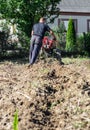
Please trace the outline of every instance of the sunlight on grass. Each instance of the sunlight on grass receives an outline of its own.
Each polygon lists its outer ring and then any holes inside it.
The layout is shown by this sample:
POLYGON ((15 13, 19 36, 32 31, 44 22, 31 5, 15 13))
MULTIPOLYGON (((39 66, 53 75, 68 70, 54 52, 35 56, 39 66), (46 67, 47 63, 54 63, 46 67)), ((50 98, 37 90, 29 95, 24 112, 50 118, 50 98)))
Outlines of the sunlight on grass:
POLYGON ((85 61, 90 60, 90 58, 71 58, 65 57, 67 58, 62 58, 62 59, 65 64, 68 64, 77 63, 75 62, 80 63, 81 61, 85 61))

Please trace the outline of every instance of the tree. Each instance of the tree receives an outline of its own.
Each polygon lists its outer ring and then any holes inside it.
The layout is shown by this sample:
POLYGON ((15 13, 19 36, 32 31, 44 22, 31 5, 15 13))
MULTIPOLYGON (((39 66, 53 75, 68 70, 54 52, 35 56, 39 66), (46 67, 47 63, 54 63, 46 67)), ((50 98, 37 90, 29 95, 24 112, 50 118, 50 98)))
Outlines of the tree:
POLYGON ((18 29, 25 33, 29 38, 30 36, 30 32, 33 24, 38 21, 41 16, 47 16, 47 18, 51 18, 50 21, 53 21, 59 14, 59 7, 58 9, 57 4, 61 1, 59 0, 0 0, 0 10, 2 18, 4 18, 8 20, 14 24, 14 23, 18 23, 17 24, 18 29), (50 17, 51 16, 53 17, 50 17))
POLYGON ((68 28, 66 36, 66 51, 69 52, 75 52, 76 50, 76 35, 75 30, 74 23, 72 19, 69 19, 68 28))
POLYGON ((58 42, 57 47, 61 49, 62 50, 66 49, 65 48, 66 40, 66 29, 63 21, 61 21, 59 26, 54 27, 53 29, 58 42))

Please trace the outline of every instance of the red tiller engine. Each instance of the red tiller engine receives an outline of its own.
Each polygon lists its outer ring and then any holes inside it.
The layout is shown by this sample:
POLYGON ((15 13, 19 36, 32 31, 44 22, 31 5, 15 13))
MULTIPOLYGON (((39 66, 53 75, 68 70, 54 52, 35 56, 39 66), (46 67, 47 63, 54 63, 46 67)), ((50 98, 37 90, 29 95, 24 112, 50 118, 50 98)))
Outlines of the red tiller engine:
POLYGON ((51 39, 47 36, 45 36, 42 41, 42 48, 46 50, 52 49, 55 41, 51 39))

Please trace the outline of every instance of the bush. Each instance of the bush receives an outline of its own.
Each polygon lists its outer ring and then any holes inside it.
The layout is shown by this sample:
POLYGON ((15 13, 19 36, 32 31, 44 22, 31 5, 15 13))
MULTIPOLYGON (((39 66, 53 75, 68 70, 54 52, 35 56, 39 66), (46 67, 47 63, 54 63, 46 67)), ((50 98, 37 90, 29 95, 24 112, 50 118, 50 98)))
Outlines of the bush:
POLYGON ((84 51, 84 39, 83 35, 79 35, 78 37, 77 35, 77 41, 76 39, 77 46, 77 50, 80 54, 81 53, 84 51))
POLYGON ((3 52, 7 44, 8 39, 10 31, 10 28, 8 26, 8 22, 4 21, 3 20, 0 24, 0 48, 1 52, 3 52))
POLYGON ((19 41, 21 48, 22 48, 26 51, 30 50, 29 49, 30 43, 30 38, 27 36, 26 35, 24 32, 19 32, 18 35, 19 41))
POLYGON ((65 50, 68 52, 76 52, 76 35, 74 25, 74 23, 72 19, 70 19, 68 24, 68 28, 66 36, 66 46, 65 50))
POLYGON ((65 48, 66 40, 66 30, 63 22, 60 22, 60 25, 56 27, 53 29, 58 42, 57 47, 61 49, 62 50, 66 49, 65 48))
POLYGON ((90 33, 88 33, 84 35, 84 43, 85 49, 85 53, 90 56, 90 33))
POLYGON ((83 33, 83 35, 79 35, 77 38, 77 48, 78 52, 86 56, 90 56, 90 33, 83 33))

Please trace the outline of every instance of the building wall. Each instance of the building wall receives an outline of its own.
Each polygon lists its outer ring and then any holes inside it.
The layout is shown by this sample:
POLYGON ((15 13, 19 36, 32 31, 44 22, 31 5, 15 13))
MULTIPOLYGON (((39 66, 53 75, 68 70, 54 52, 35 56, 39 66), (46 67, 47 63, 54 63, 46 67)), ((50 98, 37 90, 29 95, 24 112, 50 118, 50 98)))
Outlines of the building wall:
POLYGON ((90 16, 77 16, 73 15, 75 16, 68 15, 64 16, 66 15, 61 15, 61 17, 60 15, 58 19, 70 19, 70 18, 78 20, 77 21, 77 33, 81 33, 89 31, 88 30, 88 20, 90 20, 90 16))
MULTIPOLYGON (((63 20, 67 20, 67 23, 70 18, 71 18, 75 20, 76 21, 77 21, 76 27, 77 29, 76 28, 77 34, 83 34, 81 33, 90 31, 90 16, 86 16, 82 15, 83 16, 75 15, 61 15, 56 19, 55 20, 53 24, 50 24, 50 26, 53 30, 54 27, 59 25, 61 18, 63 20)), ((65 25, 68 26, 68 25, 69 24, 65 25)))

